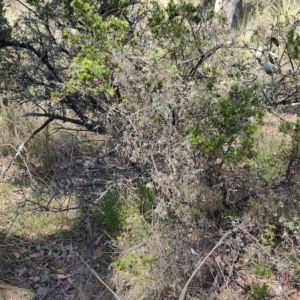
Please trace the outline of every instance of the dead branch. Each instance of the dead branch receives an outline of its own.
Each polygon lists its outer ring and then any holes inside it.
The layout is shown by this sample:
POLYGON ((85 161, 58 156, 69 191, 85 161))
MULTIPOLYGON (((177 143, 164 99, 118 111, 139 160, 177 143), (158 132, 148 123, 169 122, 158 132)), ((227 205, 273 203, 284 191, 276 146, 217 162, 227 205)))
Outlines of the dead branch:
POLYGON ((24 148, 27 143, 37 134, 41 131, 47 126, 55 119, 51 117, 44 123, 44 124, 37 129, 31 134, 27 138, 19 147, 16 154, 15 155, 10 161, 2 176, 2 178, 4 178, 12 163, 19 155, 20 157, 20 155, 24 148))
POLYGON ((191 281, 195 275, 203 265, 206 261, 219 246, 223 244, 224 240, 233 233, 239 229, 239 227, 237 227, 233 229, 228 231, 223 235, 219 241, 213 248, 205 257, 204 259, 201 258, 198 262, 196 267, 194 271, 187 282, 183 289, 179 298, 179 300, 184 300, 187 289, 191 281))
POLYGON ((90 124, 87 119, 86 122, 79 120, 77 120, 62 116, 54 114, 44 113, 39 113, 29 112, 31 113, 26 113, 21 116, 24 117, 30 117, 28 116, 42 117, 53 118, 53 120, 59 120, 64 122, 71 123, 81 126, 85 127, 89 130, 96 133, 101 134, 107 133, 104 127, 99 125, 100 124, 94 125, 96 124, 90 124))

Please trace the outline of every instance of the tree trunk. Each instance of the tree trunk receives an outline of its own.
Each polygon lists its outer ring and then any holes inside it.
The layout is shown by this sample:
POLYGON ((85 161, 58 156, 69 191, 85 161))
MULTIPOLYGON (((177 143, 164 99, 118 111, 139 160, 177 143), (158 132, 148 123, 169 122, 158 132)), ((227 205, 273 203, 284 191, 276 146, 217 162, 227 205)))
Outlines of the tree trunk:
POLYGON ((209 7, 205 0, 199 0, 201 16, 205 19, 203 20, 207 19, 208 15, 208 7, 209 7))
POLYGON ((231 28, 235 28, 237 25, 242 15, 242 0, 216 0, 215 7, 215 12, 218 13, 223 13, 225 16, 227 20, 228 26, 231 28))

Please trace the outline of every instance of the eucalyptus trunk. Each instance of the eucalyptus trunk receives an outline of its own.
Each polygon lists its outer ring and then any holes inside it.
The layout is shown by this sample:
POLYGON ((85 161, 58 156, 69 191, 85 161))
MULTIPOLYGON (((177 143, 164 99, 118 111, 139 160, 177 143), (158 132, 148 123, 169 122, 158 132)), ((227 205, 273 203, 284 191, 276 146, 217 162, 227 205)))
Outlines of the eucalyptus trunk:
POLYGON ((242 16, 242 0, 216 0, 215 5, 215 12, 224 14, 227 20, 228 26, 231 28, 235 28, 237 25, 239 21, 242 16))

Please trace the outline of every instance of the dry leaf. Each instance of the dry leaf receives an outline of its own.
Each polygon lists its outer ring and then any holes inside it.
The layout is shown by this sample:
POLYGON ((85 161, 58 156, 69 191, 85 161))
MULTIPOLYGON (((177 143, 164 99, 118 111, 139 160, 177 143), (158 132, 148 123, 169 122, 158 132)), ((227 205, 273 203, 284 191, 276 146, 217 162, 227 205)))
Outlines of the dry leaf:
POLYGON ((14 256, 18 259, 20 256, 21 255, 17 252, 13 252, 14 256))
POLYGON ((287 285, 288 287, 289 283, 289 275, 287 271, 285 270, 284 272, 283 285, 287 285))
POLYGON ((277 38, 273 37, 269 38, 265 41, 265 43, 266 45, 270 45, 268 44, 272 43, 278 47, 279 47, 279 42, 277 38))
POLYGON ((192 247, 191 250, 192 255, 198 256, 199 255, 192 247))
POLYGON ((97 247, 96 251, 96 255, 99 256, 103 254, 103 250, 101 246, 99 247, 97 247))
POLYGON ((58 269, 56 270, 58 274, 63 274, 64 272, 64 270, 62 269, 58 269))
POLYGON ((222 260, 221 255, 219 255, 215 257, 215 261, 218 263, 220 263, 222 260))
POLYGON ((246 278, 249 285, 252 285, 253 284, 253 280, 251 276, 247 274, 246 273, 246 278))
POLYGON ((299 300, 300 298, 300 294, 297 293, 299 292, 294 292, 291 294, 291 298, 294 300, 299 300))
POLYGON ((31 258, 37 258, 42 256, 42 253, 40 252, 36 253, 34 253, 29 256, 31 258))
POLYGON ((42 297, 46 295, 48 290, 47 289, 46 287, 39 287, 36 293, 40 296, 42 297))
POLYGON ((187 235, 190 241, 192 242, 196 242, 198 240, 196 235, 192 233, 190 233, 187 235))
POLYGON ((69 251, 72 251, 73 249, 73 248, 72 244, 71 244, 64 246, 65 249, 69 251))
POLYGON ((4 106, 8 106, 8 99, 7 98, 3 98, 2 101, 2 102, 4 106))
POLYGON ((243 266, 244 265, 246 264, 245 259, 243 257, 239 257, 238 260, 238 264, 243 266))
POLYGON ((20 277, 24 275, 26 272, 27 274, 27 268, 24 268, 16 270, 18 271, 18 277, 20 277))
POLYGON ((30 280, 34 282, 36 282, 40 281, 41 277, 40 279, 40 276, 36 276, 34 277, 29 277, 30 280))
POLYGON ((57 97, 51 101, 54 103, 58 103, 62 101, 65 97, 65 95, 60 95, 62 96, 57 97))
POLYGON ((277 38, 273 37, 269 40, 272 42, 278 47, 279 47, 279 42, 277 38))
POLYGON ((256 50, 255 55, 255 56, 260 63, 262 57, 263 51, 262 47, 260 47, 256 50))
POLYGON ((264 62, 263 64, 263 68, 265 72, 269 75, 271 75, 273 73, 269 64, 267 63, 269 62, 264 62))
POLYGON ((57 277, 60 279, 65 279, 69 277, 70 277, 70 275, 58 274, 57 273, 57 277))
POLYGON ((48 274, 43 274, 41 277, 41 282, 45 282, 49 281, 49 277, 48 274))
POLYGON ((98 245, 103 236, 103 234, 99 236, 95 242, 95 245, 98 245))
POLYGON ((74 283, 71 278, 72 277, 68 277, 67 280, 72 286, 74 283))

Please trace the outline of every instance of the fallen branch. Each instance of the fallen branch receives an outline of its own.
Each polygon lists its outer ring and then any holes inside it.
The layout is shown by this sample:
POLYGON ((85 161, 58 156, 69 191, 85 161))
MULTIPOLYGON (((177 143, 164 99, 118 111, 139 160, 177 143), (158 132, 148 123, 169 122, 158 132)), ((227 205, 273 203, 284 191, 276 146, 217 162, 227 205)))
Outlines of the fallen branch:
POLYGON ((196 268, 185 285, 183 289, 179 298, 179 300, 184 300, 187 290, 188 287, 193 278, 203 265, 206 261, 219 246, 223 244, 224 240, 233 233, 238 230, 238 227, 237 227, 233 229, 229 231, 228 231, 223 235, 219 241, 213 248, 205 257, 204 259, 200 259, 197 264, 196 268))
POLYGON ((29 141, 31 139, 37 134, 41 131, 47 126, 55 119, 53 118, 49 118, 42 126, 37 129, 31 134, 27 138, 19 147, 16 154, 15 155, 10 161, 8 165, 3 174, 2 178, 4 178, 7 172, 11 166, 12 162, 20 155, 23 150, 25 146, 29 141))
POLYGON ((76 253, 76 254, 86 266, 97 279, 106 287, 117 300, 121 300, 115 292, 100 278, 96 271, 87 264, 85 260, 81 257, 79 253, 76 253))

